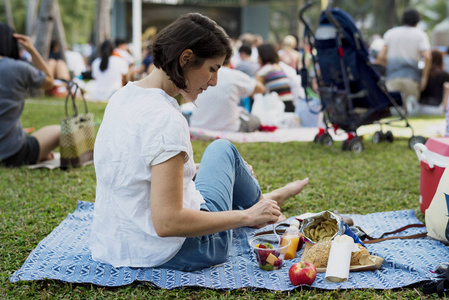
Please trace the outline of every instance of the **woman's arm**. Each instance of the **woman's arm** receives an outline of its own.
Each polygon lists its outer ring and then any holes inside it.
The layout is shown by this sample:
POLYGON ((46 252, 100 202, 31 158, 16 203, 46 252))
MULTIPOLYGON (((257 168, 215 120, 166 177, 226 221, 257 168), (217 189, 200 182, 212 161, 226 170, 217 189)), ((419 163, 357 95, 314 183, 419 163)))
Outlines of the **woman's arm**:
POLYGON ((267 199, 262 199, 252 207, 246 210, 237 210, 218 212, 211 212, 199 211, 183 208, 183 183, 184 161, 184 153, 181 153, 165 162, 152 167, 150 205, 153 224, 158 235, 162 237, 175 236, 188 237, 201 236, 245 226, 260 227, 276 222, 281 214, 280 209, 276 201, 267 199))
POLYGON ((45 90, 48 90, 54 87, 53 77, 50 72, 47 65, 42 57, 33 45, 29 37, 24 35, 18 34, 13 34, 14 38, 29 52, 32 58, 32 60, 33 66, 42 71, 46 74, 46 78, 45 82, 41 88, 45 90))

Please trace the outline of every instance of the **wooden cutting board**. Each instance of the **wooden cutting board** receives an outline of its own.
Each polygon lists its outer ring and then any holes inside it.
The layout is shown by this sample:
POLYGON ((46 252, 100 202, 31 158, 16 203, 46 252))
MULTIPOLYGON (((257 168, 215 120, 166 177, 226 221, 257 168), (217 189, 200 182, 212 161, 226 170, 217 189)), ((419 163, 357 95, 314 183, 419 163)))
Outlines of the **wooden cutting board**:
MULTIPOLYGON (((380 269, 384 259, 378 256, 372 255, 366 256, 361 258, 361 261, 362 265, 351 265, 350 267, 350 271, 352 272, 363 271, 369 271, 376 270, 380 269)), ((308 242, 304 244, 304 248, 301 259, 302 261, 306 252, 312 247, 312 243, 308 242)), ((318 273, 322 273, 326 272, 326 268, 316 268, 317 272, 318 273)))

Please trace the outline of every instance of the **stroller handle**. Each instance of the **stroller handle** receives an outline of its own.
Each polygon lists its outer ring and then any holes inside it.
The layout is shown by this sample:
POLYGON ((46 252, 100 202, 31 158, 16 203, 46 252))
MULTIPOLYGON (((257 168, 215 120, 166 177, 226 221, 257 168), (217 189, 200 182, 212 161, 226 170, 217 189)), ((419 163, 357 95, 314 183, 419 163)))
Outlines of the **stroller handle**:
POLYGON ((305 11, 309 9, 313 4, 313 1, 309 0, 308 0, 306 4, 300 9, 299 14, 299 18, 303 24, 308 25, 308 24, 305 19, 304 16, 305 11))

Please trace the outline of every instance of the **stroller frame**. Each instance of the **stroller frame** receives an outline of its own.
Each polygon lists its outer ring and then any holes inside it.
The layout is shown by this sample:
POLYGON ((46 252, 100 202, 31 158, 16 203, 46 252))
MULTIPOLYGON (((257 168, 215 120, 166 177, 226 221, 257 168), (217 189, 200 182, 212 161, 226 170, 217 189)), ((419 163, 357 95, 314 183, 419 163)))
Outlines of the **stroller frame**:
MULTIPOLYGON (((383 141, 393 142, 394 138, 391 131, 383 132, 383 126, 402 127, 410 128, 412 135, 408 143, 411 150, 416 143, 425 143, 426 139, 421 136, 415 136, 414 131, 398 102, 402 100, 397 92, 395 97, 387 91, 384 78, 380 76, 369 60, 369 54, 360 32, 356 27, 351 17, 344 12, 332 7, 332 0, 329 0, 326 9, 321 13, 319 29, 327 39, 320 39, 312 32, 311 27, 304 17, 305 12, 315 3, 309 0, 299 13, 299 19, 305 26, 303 41, 309 43, 313 67, 317 80, 318 91, 321 99, 322 105, 324 129, 319 127, 319 131, 315 137, 314 142, 330 147, 334 142, 328 131, 332 126, 335 131, 341 127, 347 134, 347 140, 343 142, 342 149, 357 152, 363 151, 364 147, 361 139, 357 134, 357 128, 363 125, 372 124, 379 124, 380 130, 374 133, 373 142, 377 144, 383 141), (324 51, 339 58, 332 60, 328 60, 329 65, 334 64, 335 69, 318 76, 317 64, 321 71, 325 69, 322 64, 327 63, 321 59, 317 42, 324 51), (391 116, 390 107, 394 108, 400 117, 386 120, 381 119, 391 116), (354 58, 353 65, 349 65, 345 58, 346 53, 354 58), (339 18, 349 22, 342 25, 338 19, 339 18), (314 55, 312 49, 317 49, 318 55, 314 55), (357 64, 358 60, 364 59, 363 64, 357 64), (370 93, 369 87, 379 94, 370 93), (404 120, 405 126, 396 123, 404 120), (344 28, 343 25, 346 25, 351 28, 344 28)), ((305 90, 309 87, 309 75, 305 65, 305 55, 303 55, 303 66, 301 70, 302 85, 305 90)), ((309 103, 310 99, 306 92, 306 102, 309 103)))

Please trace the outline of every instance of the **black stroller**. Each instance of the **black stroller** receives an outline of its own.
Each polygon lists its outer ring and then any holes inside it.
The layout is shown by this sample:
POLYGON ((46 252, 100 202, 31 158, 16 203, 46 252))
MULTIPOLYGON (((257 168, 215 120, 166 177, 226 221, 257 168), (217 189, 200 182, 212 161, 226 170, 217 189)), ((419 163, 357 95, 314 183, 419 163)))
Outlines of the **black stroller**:
MULTIPOLYGON (((374 144, 383 141, 393 142, 394 138, 391 131, 383 132, 381 126, 386 125, 401 127, 397 122, 405 123, 405 127, 410 128, 412 135, 409 141, 409 146, 412 150, 415 143, 425 143, 426 139, 421 136, 415 136, 413 130, 400 106, 402 101, 399 93, 389 93, 385 86, 384 80, 370 62, 368 49, 352 17, 345 12, 336 8, 331 8, 331 0, 325 10, 321 13, 319 25, 314 34, 304 18, 305 11, 312 6, 312 2, 310 1, 299 11, 299 19, 305 24, 304 44, 308 43, 311 49, 316 49, 316 55, 312 54, 313 66, 316 76, 319 95, 321 99, 325 128, 321 128, 313 141, 330 147, 333 143, 332 137, 328 132, 331 127, 344 130, 348 135, 347 140, 343 142, 342 149, 357 152, 363 151, 363 144, 361 138, 357 136, 357 128, 363 125, 372 124, 380 124, 380 131, 375 132, 373 139, 374 144), (400 117, 382 121, 380 120, 391 116, 390 108, 395 109, 400 117)), ((307 70, 304 66, 301 71, 303 89, 311 88, 307 70)), ((309 100, 306 92, 306 100, 309 100)))

